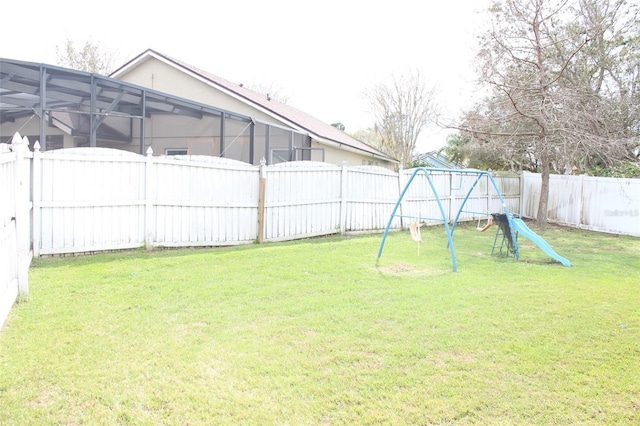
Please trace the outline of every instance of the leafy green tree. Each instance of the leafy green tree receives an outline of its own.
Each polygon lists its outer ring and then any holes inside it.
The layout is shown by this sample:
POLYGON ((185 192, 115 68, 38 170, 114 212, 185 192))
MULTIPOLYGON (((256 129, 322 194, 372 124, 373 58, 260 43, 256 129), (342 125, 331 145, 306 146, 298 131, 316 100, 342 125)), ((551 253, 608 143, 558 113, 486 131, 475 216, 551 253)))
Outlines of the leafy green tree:
POLYGON ((497 150, 488 144, 470 143, 461 133, 448 135, 446 145, 437 152, 444 156, 447 160, 463 167, 484 170, 508 170, 517 171, 517 165, 505 159, 501 150, 497 150))
POLYGON ((372 147, 377 149, 383 151, 382 138, 380 134, 376 131, 375 127, 368 127, 370 128, 361 129, 349 134, 353 137, 367 144, 372 147))

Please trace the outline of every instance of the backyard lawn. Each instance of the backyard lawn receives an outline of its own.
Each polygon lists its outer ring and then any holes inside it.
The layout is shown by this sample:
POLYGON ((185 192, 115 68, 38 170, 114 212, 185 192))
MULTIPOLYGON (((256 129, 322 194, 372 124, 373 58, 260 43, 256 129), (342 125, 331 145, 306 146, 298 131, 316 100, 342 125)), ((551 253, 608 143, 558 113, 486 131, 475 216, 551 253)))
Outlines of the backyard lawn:
POLYGON ((519 424, 523 425, 612 424, 640 424, 640 239, 550 226, 538 231, 559 254, 571 260, 573 267, 560 266, 527 240, 520 240, 520 260, 490 254, 495 233, 476 231, 475 225, 458 227, 454 239, 459 272, 454 273, 442 226, 423 229, 420 250, 407 231, 389 234, 380 260, 376 260, 381 235, 322 238, 285 243, 206 249, 139 251, 36 260, 30 271, 30 301, 15 306, 0 334, 0 425, 83 424, 188 425, 209 424, 327 424, 519 424))

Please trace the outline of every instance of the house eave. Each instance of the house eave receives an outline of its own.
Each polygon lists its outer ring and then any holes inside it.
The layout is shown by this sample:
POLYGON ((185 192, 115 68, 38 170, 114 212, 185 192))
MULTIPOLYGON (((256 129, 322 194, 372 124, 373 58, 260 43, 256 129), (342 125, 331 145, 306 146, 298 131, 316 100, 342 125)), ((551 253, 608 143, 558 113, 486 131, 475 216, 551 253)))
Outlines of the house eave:
POLYGON ((337 141, 323 137, 310 133, 313 140, 320 144, 336 147, 346 151, 352 152, 361 155, 365 155, 369 157, 376 158, 394 164, 399 164, 399 161, 391 157, 370 152, 369 151, 361 150, 357 148, 339 141, 337 141))

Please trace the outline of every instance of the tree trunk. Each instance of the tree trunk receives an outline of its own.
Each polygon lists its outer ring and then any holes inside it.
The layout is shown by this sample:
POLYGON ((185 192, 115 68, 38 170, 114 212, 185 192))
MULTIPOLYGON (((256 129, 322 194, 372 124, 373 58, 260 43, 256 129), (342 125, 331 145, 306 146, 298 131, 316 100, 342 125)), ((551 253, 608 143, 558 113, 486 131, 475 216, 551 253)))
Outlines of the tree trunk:
POLYGON ((547 218, 549 191, 550 169, 550 163, 547 148, 543 146, 540 154, 541 166, 541 179, 540 196, 536 219, 537 223, 542 226, 546 225, 548 217, 547 218))

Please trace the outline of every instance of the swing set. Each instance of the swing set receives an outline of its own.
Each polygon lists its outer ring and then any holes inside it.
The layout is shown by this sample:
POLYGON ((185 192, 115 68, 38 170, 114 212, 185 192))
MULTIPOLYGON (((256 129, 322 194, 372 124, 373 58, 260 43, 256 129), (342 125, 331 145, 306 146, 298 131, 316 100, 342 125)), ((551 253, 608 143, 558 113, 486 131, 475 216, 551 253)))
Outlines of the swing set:
POLYGON ((412 240, 418 242, 418 255, 422 240, 420 230, 422 222, 426 220, 442 222, 446 231, 449 249, 451 256, 453 271, 457 272, 457 264, 453 241, 453 233, 462 213, 469 213, 487 215, 487 223, 481 227, 481 219, 478 220, 477 228, 479 232, 484 232, 492 226, 495 217, 499 217, 499 227, 496 233, 493 250, 495 249, 499 236, 503 236, 500 248, 507 242, 507 254, 511 251, 517 260, 519 257, 516 236, 514 230, 512 214, 508 210, 498 186, 490 173, 485 171, 469 170, 444 169, 419 167, 415 169, 405 186, 397 201, 389 219, 381 241, 378 253, 378 260, 381 256, 386 239, 394 218, 409 218, 413 219, 409 228, 412 240), (440 218, 435 218, 407 216, 398 213, 402 201, 415 178, 420 173, 424 174, 434 196, 441 216, 440 218), (440 197, 432 179, 432 173, 453 173, 461 175, 458 187, 450 189, 455 190, 462 190, 462 180, 464 176, 476 176, 463 200, 452 224, 450 225, 440 197), (477 212, 465 211, 464 208, 470 196, 482 178, 486 178, 488 183, 492 185, 502 206, 502 214, 493 214, 486 212, 477 212))

